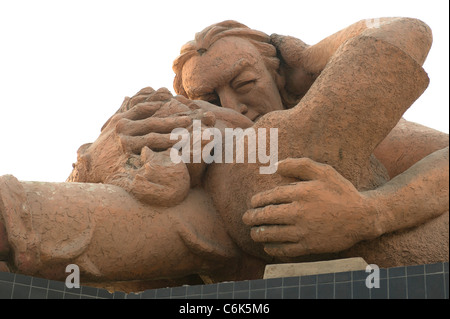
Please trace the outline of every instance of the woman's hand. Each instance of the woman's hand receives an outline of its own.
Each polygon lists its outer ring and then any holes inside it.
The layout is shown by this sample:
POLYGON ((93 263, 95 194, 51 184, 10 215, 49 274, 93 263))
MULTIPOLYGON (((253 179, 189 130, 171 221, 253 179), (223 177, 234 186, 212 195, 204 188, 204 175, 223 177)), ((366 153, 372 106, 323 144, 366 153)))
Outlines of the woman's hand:
POLYGON ((203 110, 187 99, 178 96, 174 97, 167 89, 160 89, 156 91, 150 88, 145 88, 131 98, 126 98, 118 112, 108 120, 104 126, 98 139, 93 143, 83 145, 78 151, 78 160, 68 181, 77 182, 105 183, 117 185, 127 190, 145 203, 166 206, 176 205, 184 199, 191 185, 192 175, 201 173, 197 166, 193 168, 191 175, 185 163, 173 163, 170 158, 170 148, 179 141, 170 139, 171 131, 176 128, 190 128, 194 119, 200 119, 204 127, 213 126, 215 122, 214 114, 203 110))

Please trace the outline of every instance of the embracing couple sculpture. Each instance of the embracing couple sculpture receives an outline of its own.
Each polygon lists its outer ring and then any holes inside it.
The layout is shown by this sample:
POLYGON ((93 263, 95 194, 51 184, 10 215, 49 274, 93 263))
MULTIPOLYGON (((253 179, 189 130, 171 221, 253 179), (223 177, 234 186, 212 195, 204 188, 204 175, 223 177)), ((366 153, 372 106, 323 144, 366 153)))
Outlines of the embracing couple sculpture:
MULTIPOLYGON (((131 98, 126 98, 120 108, 105 124, 97 141, 80 147, 74 170, 66 183, 22 182, 9 175, 0 177, 0 259, 11 271, 58 280, 65 278, 67 264, 80 265, 81 281, 118 287, 120 282, 135 290, 194 282, 199 277, 212 282, 260 278, 267 263, 310 261, 359 256, 382 267, 448 261, 448 218, 449 194, 448 135, 402 119, 403 114, 427 87, 429 80, 422 67, 432 43, 431 29, 421 21, 408 18, 381 18, 376 26, 360 21, 310 46, 295 38, 274 34, 270 36, 234 21, 225 21, 208 27, 183 46, 173 65, 175 97, 166 89, 144 88, 131 98), (201 120, 202 130, 215 127, 222 132, 227 128, 278 128, 278 161, 276 174, 259 174, 261 163, 173 162, 169 152, 178 141, 170 138, 170 133, 178 127, 192 133, 194 120, 201 120)), ((201 148, 209 141, 201 140, 201 148)))

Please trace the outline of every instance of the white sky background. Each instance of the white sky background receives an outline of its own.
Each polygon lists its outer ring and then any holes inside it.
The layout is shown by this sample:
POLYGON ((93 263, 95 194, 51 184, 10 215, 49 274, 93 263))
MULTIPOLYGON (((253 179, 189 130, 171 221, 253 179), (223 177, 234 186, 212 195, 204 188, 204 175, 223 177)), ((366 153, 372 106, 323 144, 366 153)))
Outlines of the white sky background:
POLYGON ((144 87, 167 87, 173 92, 172 84, 173 78, 172 63, 182 45, 193 38, 194 34, 210 24, 229 19, 234 19, 260 31, 294 36, 312 44, 361 19, 389 16, 401 16, 418 18, 426 22, 433 30, 434 42, 424 67, 431 80, 431 85, 405 115, 406 119, 449 133, 449 0, 330 1, 236 0, 218 1, 159 1, 39 0, 0 0, 0 175, 11 174, 22 180, 63 182, 70 174, 78 146, 96 139, 104 122, 117 110, 125 96, 131 96, 144 87))

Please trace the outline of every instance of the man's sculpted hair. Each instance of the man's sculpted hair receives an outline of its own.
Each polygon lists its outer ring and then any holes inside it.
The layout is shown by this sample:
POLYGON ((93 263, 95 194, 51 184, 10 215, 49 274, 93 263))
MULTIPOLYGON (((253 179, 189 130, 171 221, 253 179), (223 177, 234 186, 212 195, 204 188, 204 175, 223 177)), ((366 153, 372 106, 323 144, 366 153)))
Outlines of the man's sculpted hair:
POLYGON ((182 71, 185 63, 194 56, 203 56, 215 42, 225 37, 237 37, 245 39, 255 46, 261 55, 267 68, 271 74, 278 86, 283 103, 286 107, 293 106, 287 102, 288 98, 284 89, 284 82, 279 73, 280 61, 277 55, 277 48, 271 42, 270 36, 263 32, 251 29, 245 25, 235 21, 229 20, 212 25, 195 34, 195 40, 190 41, 183 46, 180 51, 180 55, 173 61, 173 71, 175 72, 174 87, 175 92, 188 98, 188 96, 183 86, 182 71))

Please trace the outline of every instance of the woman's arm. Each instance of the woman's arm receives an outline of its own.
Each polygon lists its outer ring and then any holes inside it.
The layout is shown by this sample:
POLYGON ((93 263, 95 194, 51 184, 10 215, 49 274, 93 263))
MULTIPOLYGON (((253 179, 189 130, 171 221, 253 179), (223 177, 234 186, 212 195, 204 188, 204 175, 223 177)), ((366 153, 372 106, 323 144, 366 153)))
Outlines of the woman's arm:
POLYGON ((389 134, 377 147, 374 152, 377 159, 381 161, 386 168, 390 177, 393 178, 405 171, 414 164, 432 153, 443 149, 449 145, 449 135, 434 129, 422 125, 417 123, 411 122, 401 119, 399 122, 389 134))
POLYGON ((279 163, 279 173, 284 176, 299 179, 297 182, 257 194, 252 199, 252 208, 243 215, 243 222, 252 227, 251 233, 252 239, 263 244, 267 253, 276 257, 293 257, 312 254, 339 252, 349 248, 361 240, 373 239, 383 234, 419 225, 449 210, 449 184, 448 147, 425 158, 406 171, 376 190, 360 192, 331 167, 308 159, 288 159, 279 163))
POLYGON ((381 234, 415 226, 420 224, 431 218, 436 217, 449 210, 449 147, 435 152, 424 158, 415 164, 403 173, 397 176, 383 186, 371 191, 364 192, 378 208, 377 222, 381 230, 381 234))

